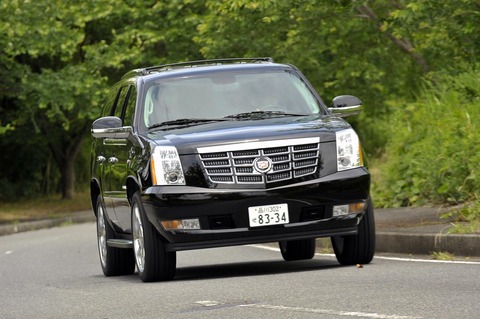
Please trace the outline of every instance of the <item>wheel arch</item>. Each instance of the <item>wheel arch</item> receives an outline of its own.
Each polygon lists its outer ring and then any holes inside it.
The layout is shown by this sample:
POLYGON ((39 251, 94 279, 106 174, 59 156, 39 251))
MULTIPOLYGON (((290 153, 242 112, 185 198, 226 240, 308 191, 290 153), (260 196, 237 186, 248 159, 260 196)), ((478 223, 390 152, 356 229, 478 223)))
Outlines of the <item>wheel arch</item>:
POLYGON ((127 179, 126 183, 127 189, 127 197, 130 205, 132 205, 132 199, 134 194, 142 188, 136 178, 129 176, 127 179))
POLYGON ((100 185, 97 179, 92 179, 90 183, 90 197, 92 208, 93 211, 95 216, 97 216, 97 208, 96 210, 98 196, 101 194, 100 185))

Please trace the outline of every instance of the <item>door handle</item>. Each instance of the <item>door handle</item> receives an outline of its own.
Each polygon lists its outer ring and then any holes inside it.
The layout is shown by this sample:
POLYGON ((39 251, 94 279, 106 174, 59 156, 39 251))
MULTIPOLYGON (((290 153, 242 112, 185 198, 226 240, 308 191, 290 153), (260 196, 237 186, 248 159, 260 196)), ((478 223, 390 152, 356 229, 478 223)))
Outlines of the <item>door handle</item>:
POLYGON ((114 157, 110 157, 108 160, 109 163, 112 164, 116 164, 114 163, 118 162, 118 158, 114 157))
POLYGON ((100 156, 97 157, 97 162, 103 163, 106 159, 105 157, 100 155, 100 156))

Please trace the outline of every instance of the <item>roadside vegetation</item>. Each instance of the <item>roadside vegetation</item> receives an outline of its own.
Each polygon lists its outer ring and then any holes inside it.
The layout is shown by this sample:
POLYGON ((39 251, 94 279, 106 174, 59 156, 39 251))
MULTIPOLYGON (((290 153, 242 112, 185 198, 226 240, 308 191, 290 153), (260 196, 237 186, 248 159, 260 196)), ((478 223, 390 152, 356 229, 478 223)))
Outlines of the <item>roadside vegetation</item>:
POLYGON ((412 102, 394 108, 391 120, 391 129, 388 133, 391 137, 386 144, 383 154, 375 161, 376 171, 381 173, 374 181, 374 191, 377 207, 389 207, 435 205, 456 205, 463 204, 462 208, 453 210, 445 216, 458 222, 452 232, 479 232, 480 210, 478 195, 480 188, 480 143, 480 90, 479 71, 474 70, 455 75, 450 75, 439 78, 435 84, 425 83, 417 99, 412 102))
POLYGON ((80 192, 71 200, 62 200, 59 194, 54 194, 52 195, 0 203, 0 224, 16 224, 22 222, 34 220, 66 217, 74 213, 91 209, 88 192, 80 192))
POLYGON ((44 201, 60 209, 64 203, 81 198, 88 203, 88 197, 82 195, 88 184, 90 125, 100 112, 106 90, 125 72, 135 67, 209 58, 271 56, 277 61, 296 65, 305 73, 327 104, 335 95, 350 94, 360 97, 366 106, 365 111, 351 122, 360 133, 373 173, 373 196, 377 207, 434 205, 463 207, 450 213, 462 225, 466 223, 472 227, 457 231, 478 231, 480 220, 479 190, 480 136, 480 88, 478 59, 480 48, 479 4, 473 0, 425 1, 421 0, 331 1, 210 0, 204 1, 180 0, 134 2, 115 0, 80 2, 71 0, 30 2, 6 0, 0 3, 0 145, 3 151, 0 157, 0 212, 18 210, 15 216, 30 210, 17 204, 47 198, 63 198, 61 204, 51 200, 44 201))

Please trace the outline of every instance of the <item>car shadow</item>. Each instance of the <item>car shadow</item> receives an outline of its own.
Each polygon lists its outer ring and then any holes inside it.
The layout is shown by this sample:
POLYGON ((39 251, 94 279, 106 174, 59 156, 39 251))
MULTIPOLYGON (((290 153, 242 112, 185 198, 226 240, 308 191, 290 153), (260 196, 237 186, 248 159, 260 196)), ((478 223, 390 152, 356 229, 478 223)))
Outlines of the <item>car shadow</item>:
POLYGON ((212 265, 205 265, 185 267, 181 267, 177 268, 176 275, 173 281, 182 281, 203 280, 218 279, 234 277, 244 277, 268 275, 310 271, 326 270, 326 269, 342 267, 337 261, 333 260, 311 259, 313 260, 294 261, 286 262, 282 260, 270 261, 262 261, 242 262, 228 263, 212 265))
MULTIPOLYGON (((283 259, 250 261, 246 262, 237 262, 214 264, 208 264, 182 267, 177 265, 176 274, 173 280, 174 282, 191 281, 196 281, 240 277, 250 277, 291 273, 296 273, 314 271, 318 271, 345 267, 338 263, 336 259, 326 255, 322 257, 317 256, 310 260, 290 261, 284 261, 283 259)), ((130 282, 139 282, 137 271, 131 275, 115 277, 109 277, 119 281, 130 282)), ((99 278, 104 278, 104 275, 98 275, 99 278)))

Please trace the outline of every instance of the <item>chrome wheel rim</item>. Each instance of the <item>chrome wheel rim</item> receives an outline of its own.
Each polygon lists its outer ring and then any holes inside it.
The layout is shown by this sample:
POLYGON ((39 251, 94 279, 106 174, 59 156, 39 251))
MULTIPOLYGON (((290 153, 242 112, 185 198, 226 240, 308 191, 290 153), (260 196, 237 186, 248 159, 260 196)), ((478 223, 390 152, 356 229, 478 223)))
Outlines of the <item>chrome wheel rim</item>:
POLYGON ((145 258, 144 233, 143 226, 138 205, 134 203, 133 210, 132 231, 133 235, 134 253, 137 267, 139 272, 143 272, 145 265, 145 258))
POLYGON ((106 266, 107 250, 107 242, 106 227, 105 223, 103 207, 100 205, 98 206, 97 223, 97 232, 98 246, 100 258, 102 265, 105 269, 106 266))

